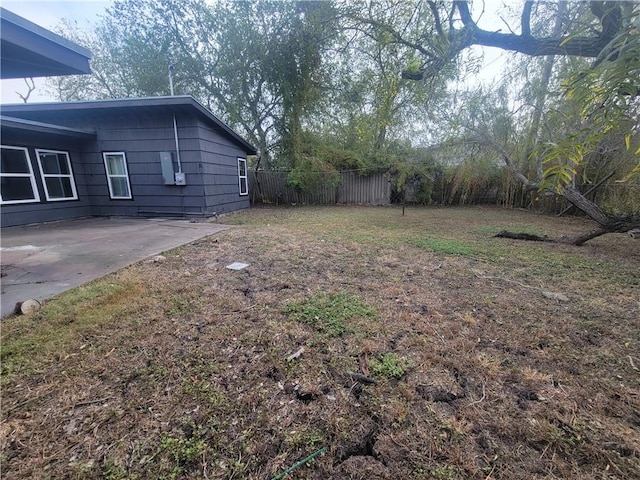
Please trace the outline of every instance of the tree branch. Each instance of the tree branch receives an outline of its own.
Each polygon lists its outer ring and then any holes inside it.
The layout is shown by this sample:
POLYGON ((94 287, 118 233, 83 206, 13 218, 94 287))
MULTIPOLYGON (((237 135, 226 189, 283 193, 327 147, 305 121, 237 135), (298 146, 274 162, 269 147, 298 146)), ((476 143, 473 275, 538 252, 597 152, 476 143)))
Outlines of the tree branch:
POLYGON ((454 1, 453 4, 454 8, 457 8, 461 18, 461 20, 464 26, 470 28, 477 28, 477 26, 471 15, 468 4, 466 0, 460 1, 454 1))
POLYGON ((502 146, 488 138, 488 136, 481 137, 473 137, 468 139, 465 143, 482 146, 496 151, 502 158, 506 166, 512 173, 523 185, 527 190, 531 190, 539 188, 539 184, 528 179, 517 167, 506 150, 502 146))
POLYGON ((24 78, 24 81, 27 86, 28 90, 26 94, 24 95, 16 91, 17 92, 15 92, 24 103, 27 103, 29 98, 31 94, 35 89, 35 84, 33 78, 24 78))
POLYGON ((444 31, 442 27, 442 25, 437 7, 434 1, 430 0, 427 2, 432 12, 434 19, 436 30, 439 36, 444 37, 445 37, 444 31))
POLYGON ((521 35, 524 37, 531 37, 531 29, 530 25, 531 13, 533 2, 532 0, 527 0, 524 5, 522 14, 521 19, 521 35))
MULTIPOLYGON (((601 28, 592 35, 555 35, 539 38, 531 36, 530 24, 531 20, 532 0, 527 0, 524 5, 521 17, 522 34, 494 32, 481 29, 473 19, 467 1, 455 0, 452 7, 457 11, 463 26, 460 30, 453 27, 453 15, 451 16, 449 30, 446 36, 449 40, 448 50, 438 58, 428 55, 430 68, 443 66, 445 62, 453 58, 466 48, 472 45, 488 46, 521 53, 531 56, 562 55, 598 58, 602 52, 619 33, 622 28, 622 4, 614 1, 590 1, 590 11, 598 19, 601 28)), ((403 72, 403 78, 421 80, 430 73, 424 69, 418 72, 403 72)), ((411 47, 411 43, 401 38, 395 38, 405 45, 411 47)), ((424 47, 416 49, 424 54, 424 47)))

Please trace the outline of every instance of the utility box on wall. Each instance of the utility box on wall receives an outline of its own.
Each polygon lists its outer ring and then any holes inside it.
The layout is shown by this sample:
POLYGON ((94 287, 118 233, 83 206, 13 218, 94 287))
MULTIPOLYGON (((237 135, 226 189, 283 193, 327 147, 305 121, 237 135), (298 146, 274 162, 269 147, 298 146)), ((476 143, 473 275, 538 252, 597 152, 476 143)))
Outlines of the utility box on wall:
POLYGON ((163 179, 165 185, 175 185, 175 174, 173 165, 173 161, 171 152, 159 152, 163 179))
POLYGON ((182 172, 175 172, 173 162, 172 152, 159 152, 160 158, 162 174, 165 185, 175 185, 182 186, 186 185, 186 175, 182 172))
POLYGON ((175 175, 175 185, 179 185, 182 186, 186 185, 186 177, 184 173, 182 172, 176 172, 175 175))

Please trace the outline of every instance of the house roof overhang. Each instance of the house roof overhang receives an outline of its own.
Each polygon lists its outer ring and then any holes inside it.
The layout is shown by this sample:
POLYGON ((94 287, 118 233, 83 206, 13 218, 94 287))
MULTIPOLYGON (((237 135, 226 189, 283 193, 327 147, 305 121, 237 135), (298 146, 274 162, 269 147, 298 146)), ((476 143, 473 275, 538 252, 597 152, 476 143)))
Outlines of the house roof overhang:
POLYGON ((2 131, 2 137, 15 133, 21 133, 38 134, 50 136, 74 138, 82 140, 94 139, 97 136, 95 131, 70 128, 58 125, 51 124, 0 115, 0 127, 2 131))
POLYGON ((217 117, 208 109, 191 96, 169 96, 102 100, 69 102, 36 103, 1 105, 2 112, 12 116, 30 115, 31 119, 36 114, 41 112, 67 114, 72 115, 76 112, 90 111, 95 112, 107 110, 114 114, 120 114, 124 116, 134 111, 179 113, 196 114, 206 122, 222 132, 242 147, 248 155, 256 155, 258 150, 243 138, 229 126, 217 117))
POLYGON ((0 70, 1 79, 68 75, 73 74, 87 74, 91 73, 89 62, 91 55, 90 51, 5 9, 0 8, 0 49, 1 53, 0 70))

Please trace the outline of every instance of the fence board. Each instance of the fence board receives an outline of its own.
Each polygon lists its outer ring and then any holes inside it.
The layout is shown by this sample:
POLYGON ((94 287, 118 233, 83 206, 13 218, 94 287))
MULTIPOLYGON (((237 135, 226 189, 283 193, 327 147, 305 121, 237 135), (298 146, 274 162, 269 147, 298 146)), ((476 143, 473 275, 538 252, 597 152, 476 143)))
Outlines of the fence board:
POLYGON ((334 187, 324 184, 309 192, 301 192, 286 184, 287 172, 261 172, 249 171, 248 177, 252 203, 295 204, 334 204, 338 203, 351 204, 389 205, 391 195, 391 186, 387 177, 381 173, 365 176, 361 176, 349 171, 340 172, 341 181, 338 187, 334 187))

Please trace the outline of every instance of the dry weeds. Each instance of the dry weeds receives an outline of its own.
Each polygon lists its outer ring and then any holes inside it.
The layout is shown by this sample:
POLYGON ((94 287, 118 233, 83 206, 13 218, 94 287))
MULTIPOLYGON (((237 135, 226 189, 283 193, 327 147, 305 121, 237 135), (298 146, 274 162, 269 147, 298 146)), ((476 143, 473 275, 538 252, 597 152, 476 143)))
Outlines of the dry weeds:
POLYGON ((637 240, 613 234, 583 248, 489 238, 494 230, 532 226, 548 234, 573 233, 587 227, 583 220, 549 218, 530 213, 486 208, 454 209, 409 209, 404 218, 396 208, 328 208, 258 209, 226 219, 240 226, 167 253, 164 262, 143 262, 53 299, 33 318, 11 317, 2 325, 2 477, 13 478, 271 478, 324 446, 327 451, 286 478, 589 479, 640 477, 640 247, 637 240), (296 306, 326 298, 356 298, 375 313, 345 318, 346 331, 333 335, 321 318, 305 321, 292 314, 296 306), (346 372, 372 375, 376 383, 355 382, 346 372), (234 260, 251 264, 245 271, 231 271, 223 268, 234 260), (542 291, 566 294, 568 303, 541 295, 542 291), (304 347, 298 358, 286 359, 304 347))

